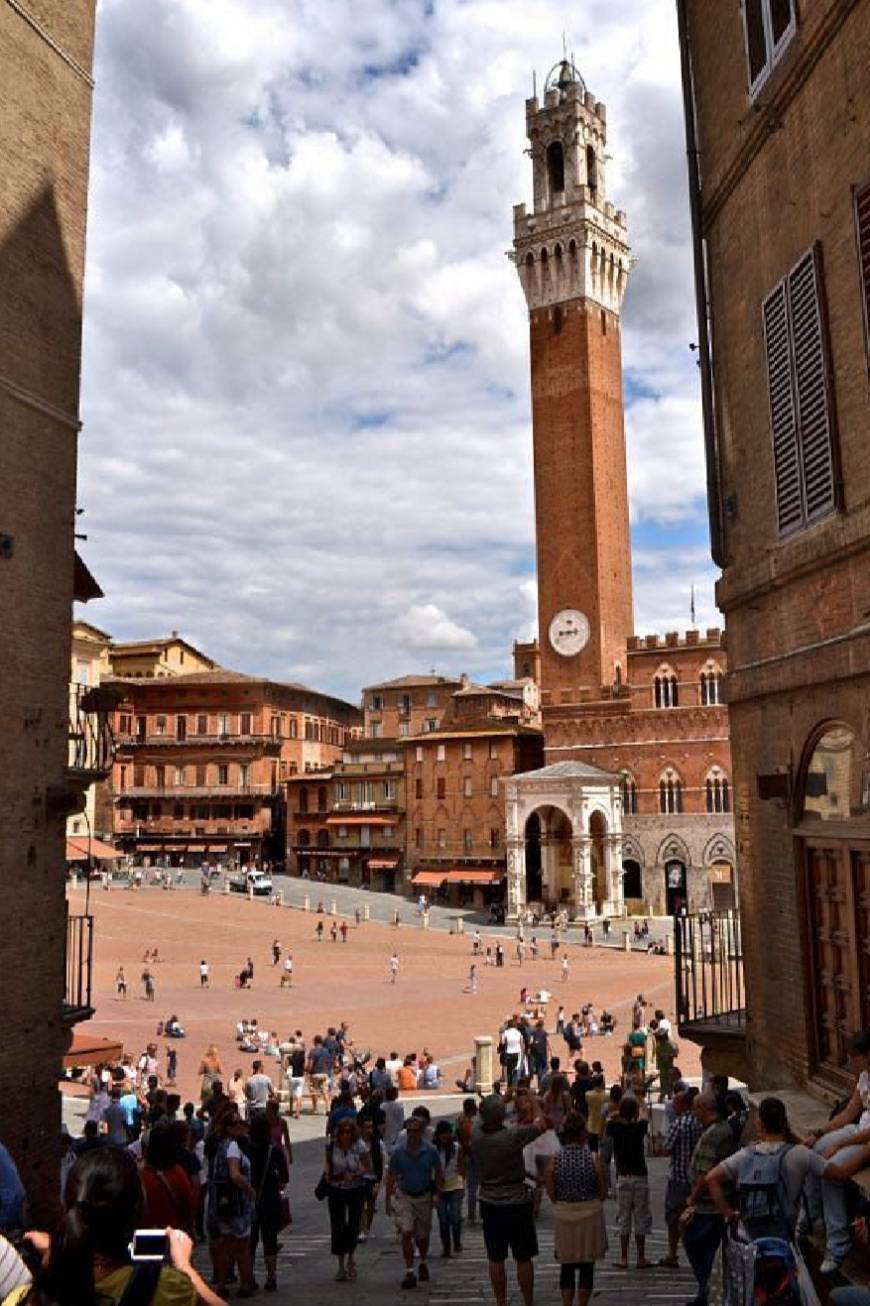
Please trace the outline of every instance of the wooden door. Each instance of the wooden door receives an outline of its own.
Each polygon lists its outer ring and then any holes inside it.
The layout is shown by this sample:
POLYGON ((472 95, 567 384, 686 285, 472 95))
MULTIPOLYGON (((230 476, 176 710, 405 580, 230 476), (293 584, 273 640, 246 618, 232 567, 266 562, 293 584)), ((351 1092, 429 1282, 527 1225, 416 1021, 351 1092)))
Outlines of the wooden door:
POLYGON ((851 847, 850 855, 856 922, 858 985, 858 1014, 855 1029, 870 1028, 870 847, 864 844, 851 847))
POLYGON ((855 916, 851 869, 846 850, 837 840, 826 843, 807 843, 806 857, 810 939, 813 962, 811 980, 813 991, 815 1050, 819 1068, 841 1071, 846 1065, 846 1041, 851 1034, 861 1027, 859 1012, 855 916))

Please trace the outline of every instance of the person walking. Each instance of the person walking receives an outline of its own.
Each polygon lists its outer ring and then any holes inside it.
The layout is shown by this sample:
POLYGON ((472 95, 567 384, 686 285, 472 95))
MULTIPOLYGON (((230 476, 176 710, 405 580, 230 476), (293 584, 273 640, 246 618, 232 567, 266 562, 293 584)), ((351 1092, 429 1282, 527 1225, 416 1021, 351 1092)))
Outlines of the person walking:
POLYGON ((569 974, 569 962, 567 953, 563 953, 560 963, 561 977, 562 982, 567 982, 569 974))
POLYGON ((200 1065, 197 1073, 201 1077, 200 1094, 201 1102, 207 1101, 212 1095, 212 1091, 215 1081, 222 1079, 224 1073, 216 1045, 210 1043, 201 1059, 200 1065))
POLYGON ((337 1283, 357 1278, 355 1253, 359 1237, 363 1207, 366 1195, 366 1176, 370 1174, 372 1163, 370 1155, 360 1137, 358 1126, 354 1120, 346 1118, 339 1122, 331 1140, 327 1143, 323 1176, 328 1186, 327 1196, 331 1234, 331 1252, 338 1260, 337 1283))
POLYGON ((516 1275, 525 1306, 534 1306, 534 1257, 539 1253, 534 1220, 532 1191, 526 1183, 526 1170, 523 1149, 547 1130, 548 1122, 542 1117, 529 1125, 518 1125, 508 1130, 505 1126, 505 1102, 499 1094, 492 1094, 481 1101, 479 1109, 480 1126, 472 1132, 470 1149, 479 1174, 479 1203, 491 1282, 497 1306, 507 1306, 507 1278, 505 1264, 509 1251, 516 1263, 516 1275))
POLYGON ((272 962, 273 966, 277 966, 281 958, 281 947, 278 939, 274 938, 271 946, 272 952, 272 962))
POLYGON ((620 1260, 616 1264, 617 1268, 627 1271, 630 1240, 633 1228, 635 1238, 638 1270, 651 1268, 653 1263, 645 1256, 646 1236, 652 1229, 648 1174, 645 1153, 645 1140, 648 1129, 648 1119, 639 1119, 639 1107, 636 1097, 625 1095, 620 1101, 618 1113, 608 1119, 606 1130, 613 1142, 617 1179, 617 1203, 621 1250, 620 1260))
POLYGON ((346 921, 343 920, 339 928, 340 930, 341 938, 343 943, 347 943, 348 932, 349 928, 346 921))
POLYGON ((477 1206, 479 1182, 477 1167, 470 1150, 470 1144, 473 1131, 477 1118, 477 1103, 474 1097, 466 1097, 462 1104, 462 1111, 456 1122, 456 1136, 464 1155, 464 1189, 466 1197, 466 1216, 469 1224, 474 1225, 477 1221, 477 1206))
POLYGON ((258 1244, 262 1240, 266 1277, 264 1291, 277 1291, 276 1271, 277 1267, 278 1237, 281 1224, 281 1203, 283 1190, 290 1178, 285 1147, 275 1144, 272 1138, 273 1124, 266 1111, 253 1115, 250 1126, 249 1156, 251 1167, 251 1183, 256 1193, 251 1226, 250 1243, 252 1270, 258 1244))
POLYGON ((475 956, 479 956, 481 952, 481 935, 479 930, 476 928, 472 936, 472 954, 475 956))
POLYGON ((205 988, 209 987, 209 966, 207 961, 204 958, 200 963, 199 967, 200 981, 200 986, 205 988))
POLYGON ((473 994, 478 993, 478 973, 476 963, 471 963, 469 970, 468 983, 464 991, 473 994))
POLYGON ((292 953, 288 952, 284 960, 280 982, 280 988, 292 987, 294 964, 292 953))
POLYGON ((236 1265, 241 1285, 236 1294, 237 1298, 250 1298, 256 1291, 253 1279, 250 1241, 252 1220, 256 1191, 251 1183, 251 1166, 247 1155, 240 1145, 244 1132, 244 1122, 233 1106, 229 1105, 226 1109, 217 1113, 212 1124, 212 1147, 209 1163, 208 1228, 211 1255, 215 1273, 214 1286, 218 1297, 227 1297, 226 1282, 236 1265))
POLYGON ((336 943, 338 939, 338 928, 337 923, 333 921, 330 928, 330 935, 333 943, 336 943))
POLYGON ((144 997, 147 1002, 154 1002, 156 994, 154 980, 150 970, 146 968, 142 973, 142 980, 144 991, 144 997))
POLYGON ((554 1250, 556 1259, 560 1264, 560 1284, 563 1306, 573 1306, 576 1297, 577 1306, 588 1306, 594 1286, 594 1263, 606 1254, 607 1242, 602 1202, 607 1194, 607 1180, 602 1166, 589 1146, 586 1121, 580 1113, 571 1113, 565 1120, 562 1132, 562 1145, 557 1153, 546 1161, 544 1175, 545 1188, 553 1204, 554 1250))
POLYGON ((116 995, 117 999, 126 1001, 127 993, 127 981, 123 966, 119 966, 115 979, 116 995))
POLYGON ((701 1136, 702 1128, 692 1110, 692 1093, 683 1090, 673 1096, 673 1119, 664 1144, 664 1151, 670 1156, 664 1206, 665 1221, 668 1232, 668 1254, 659 1261, 660 1265, 674 1269, 679 1267, 678 1250, 680 1234, 680 1220, 688 1202, 692 1187, 689 1170, 693 1152, 701 1136))
POLYGON ((438 1155, 434 1146, 424 1140, 425 1120, 413 1114, 406 1122, 403 1141, 396 1144, 390 1157, 386 1193, 386 1215, 393 1215, 401 1241, 405 1272, 401 1286, 406 1289, 416 1288, 418 1282, 429 1282, 428 1260, 434 1192, 442 1186, 442 1173, 438 1155), (415 1246, 420 1260, 415 1274, 415 1246))
POLYGON ((389 967, 390 983, 396 985, 400 965, 398 955, 394 952, 391 956, 389 962, 389 967))
POLYGON ((723 1238, 724 1220, 707 1188, 706 1175, 736 1150, 733 1135, 726 1120, 722 1117, 718 1100, 712 1092, 706 1091, 695 1097, 692 1110, 703 1131, 692 1155, 689 1172, 692 1187, 683 1218, 683 1239, 684 1247, 697 1283, 697 1293, 692 1306, 706 1306, 708 1286, 716 1255, 723 1238))
POLYGON ((459 1146, 449 1120, 440 1120, 435 1127, 433 1143, 437 1153, 442 1174, 442 1184, 439 1194, 437 1210, 443 1257, 449 1258, 452 1252, 457 1253, 462 1251, 461 1233, 465 1159, 463 1149, 459 1146))
POLYGON ((503 968, 504 964, 504 950, 500 942, 495 946, 495 966, 498 968, 503 968))
POLYGON ((324 924, 322 920, 318 920, 315 929, 316 938, 318 943, 322 942, 324 930, 324 924))

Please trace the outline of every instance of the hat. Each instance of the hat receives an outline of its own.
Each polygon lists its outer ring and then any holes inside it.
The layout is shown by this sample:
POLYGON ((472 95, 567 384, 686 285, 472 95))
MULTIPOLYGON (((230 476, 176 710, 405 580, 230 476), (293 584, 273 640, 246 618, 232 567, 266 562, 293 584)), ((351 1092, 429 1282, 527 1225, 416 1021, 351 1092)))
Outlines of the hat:
POLYGON ((505 1116, 505 1102, 497 1093, 481 1099, 479 1110, 481 1122, 484 1126, 498 1124, 502 1122, 505 1116))

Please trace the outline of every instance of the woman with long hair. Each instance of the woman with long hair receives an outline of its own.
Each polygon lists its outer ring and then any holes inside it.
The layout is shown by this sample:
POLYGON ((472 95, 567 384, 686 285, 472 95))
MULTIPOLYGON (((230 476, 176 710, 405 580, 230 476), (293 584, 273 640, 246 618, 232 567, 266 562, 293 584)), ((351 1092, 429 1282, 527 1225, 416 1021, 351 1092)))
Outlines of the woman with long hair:
POLYGON ((236 1295, 241 1298, 251 1297, 256 1290, 252 1272, 250 1239, 254 1204, 256 1192, 251 1182, 251 1164, 240 1145, 244 1129, 244 1123, 235 1107, 230 1104, 215 1117, 212 1128, 213 1142, 209 1163, 208 1226, 211 1255, 215 1271, 215 1286, 219 1295, 224 1295, 227 1279, 233 1266, 237 1265, 241 1286, 236 1295))
POLYGON ((277 1287, 276 1275, 278 1243, 281 1219, 281 1198, 284 1185, 289 1181, 289 1171, 283 1146, 273 1143, 272 1129, 267 1112, 254 1112, 249 1127, 250 1147, 251 1181, 256 1193, 250 1239, 251 1258, 253 1263, 258 1243, 262 1239, 264 1261, 267 1275, 264 1287, 266 1291, 275 1291, 277 1287))
POLYGON ((443 1173, 443 1185, 439 1192, 437 1210, 443 1257, 451 1257, 451 1236, 453 1252, 462 1251, 461 1235, 465 1161, 464 1153, 455 1138, 453 1128, 449 1121, 440 1119, 435 1128, 433 1141, 443 1173))
POLYGON ((371 1156, 360 1138, 357 1123, 346 1118, 339 1121, 327 1148, 323 1175, 328 1185, 327 1196, 331 1230, 331 1249, 338 1261, 337 1281, 355 1280, 357 1276, 355 1256, 367 1186, 366 1177, 371 1171, 371 1156))
POLYGON ((82 1155, 70 1171, 65 1192, 65 1213, 53 1234, 31 1231, 25 1237, 44 1258, 34 1271, 34 1283, 16 1288, 4 1302, 4 1306, 107 1306, 117 1306, 133 1283, 144 1279, 146 1289, 152 1285, 149 1306, 223 1306, 222 1300, 210 1290, 191 1264, 193 1242, 181 1229, 166 1229, 171 1265, 133 1266, 129 1250, 135 1229, 142 1226, 143 1192, 135 1160, 125 1149, 108 1145, 82 1155))
POLYGON ((245 1074, 242 1068, 236 1068, 227 1087, 227 1096, 238 1111, 242 1119, 246 1119, 247 1107, 247 1100, 245 1090, 245 1074))
POLYGON ((200 1097, 203 1104, 211 1098, 215 1081, 223 1079, 223 1069, 216 1045, 212 1043, 207 1048, 202 1057, 198 1072, 201 1077, 200 1097))
POLYGON ((573 1101, 567 1076, 561 1073, 553 1074, 550 1085, 542 1100, 542 1107, 544 1115, 552 1121, 552 1125, 558 1135, 566 1117, 573 1112, 573 1101))
POLYGON ((556 1260, 560 1263, 560 1284, 563 1306, 576 1306, 586 1306, 592 1297, 594 1278, 594 1262, 605 1254, 607 1246, 602 1200, 606 1194, 606 1179, 603 1169, 588 1144, 585 1118, 578 1113, 571 1113, 565 1119, 562 1130, 562 1145, 556 1155, 548 1159, 544 1179, 554 1210, 554 1247, 556 1260))

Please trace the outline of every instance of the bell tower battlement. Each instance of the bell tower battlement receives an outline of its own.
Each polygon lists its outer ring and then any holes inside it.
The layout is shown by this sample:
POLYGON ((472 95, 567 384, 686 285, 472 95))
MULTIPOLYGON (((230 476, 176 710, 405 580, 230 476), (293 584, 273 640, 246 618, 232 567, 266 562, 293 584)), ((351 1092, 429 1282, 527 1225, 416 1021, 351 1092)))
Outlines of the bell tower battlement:
POLYGON ((514 206, 514 246, 512 254, 530 311, 583 297, 616 314, 620 312, 631 264, 625 213, 606 199, 606 107, 589 92, 573 63, 565 58, 549 72, 541 105, 536 96, 526 101, 526 127, 533 170, 533 213, 528 213, 525 203, 514 206))

